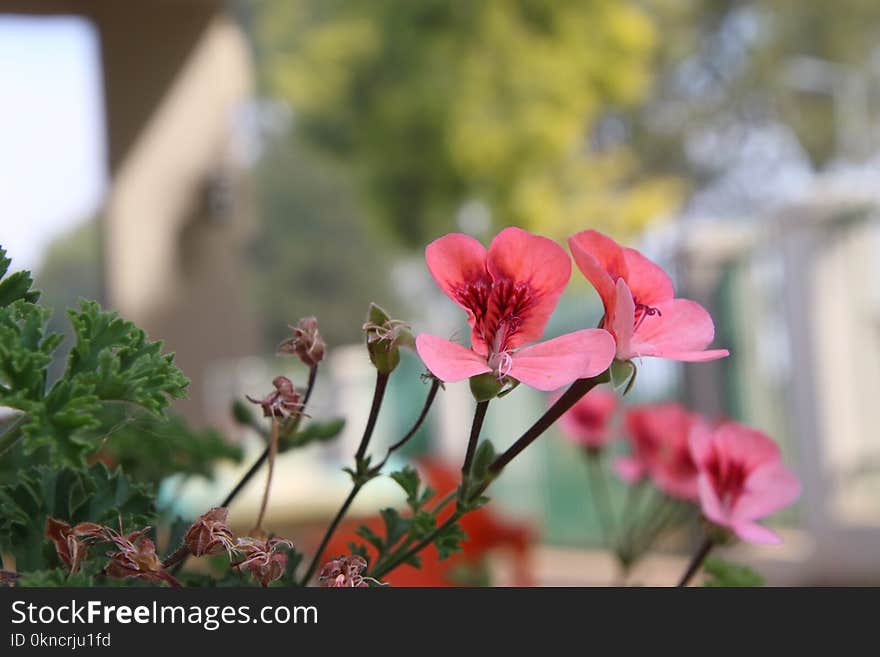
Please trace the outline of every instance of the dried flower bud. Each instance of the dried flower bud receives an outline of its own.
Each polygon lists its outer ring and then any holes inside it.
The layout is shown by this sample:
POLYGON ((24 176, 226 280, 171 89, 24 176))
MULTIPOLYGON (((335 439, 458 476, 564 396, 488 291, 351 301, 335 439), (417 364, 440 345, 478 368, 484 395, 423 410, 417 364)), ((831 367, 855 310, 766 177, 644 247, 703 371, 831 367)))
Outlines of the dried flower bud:
POLYGON ((149 526, 143 529, 133 532, 125 536, 109 528, 104 528, 104 538, 116 545, 117 551, 107 554, 111 561, 105 568, 104 572, 111 577, 122 578, 127 578, 131 577, 159 582, 168 582, 171 586, 179 587, 180 583, 171 575, 164 570, 161 561, 156 553, 155 544, 146 536, 149 526))
POLYGON ((264 587, 283 576, 287 564, 287 554, 277 550, 283 546, 293 548, 292 542, 286 539, 277 538, 263 539, 248 536, 237 539, 236 549, 245 555, 244 559, 231 565, 239 570, 243 567, 248 569, 252 577, 264 587))
POLYGON ((235 541, 233 533, 227 524, 228 509, 221 507, 216 507, 201 516, 196 520, 185 534, 184 543, 192 555, 196 557, 219 554, 224 551, 231 557, 235 547, 235 541))
POLYGON ((363 576, 363 572, 367 566, 366 560, 357 554, 349 556, 341 556, 328 562, 322 567, 319 577, 319 582, 322 587, 369 587, 368 580, 381 584, 375 580, 363 576))
POLYGON ((88 541, 100 537, 104 528, 94 523, 84 522, 72 527, 66 522, 49 517, 47 521, 45 536, 54 543, 58 556, 72 574, 78 571, 88 552, 88 541))
POLYGON ((296 355, 304 364, 310 367, 316 366, 324 357, 326 345, 318 329, 318 323, 316 317, 308 317, 299 320, 296 325, 288 327, 293 331, 293 336, 282 342, 279 346, 279 353, 296 355))
POLYGON ((7 586, 12 587, 19 576, 17 572, 5 570, 0 570, 0 586, 7 586))
POLYGON ((265 417, 283 418, 297 415, 301 413, 303 407, 302 398, 295 388, 293 383, 287 377, 279 376, 272 381, 275 390, 259 401, 247 395, 248 401, 261 406, 265 417))

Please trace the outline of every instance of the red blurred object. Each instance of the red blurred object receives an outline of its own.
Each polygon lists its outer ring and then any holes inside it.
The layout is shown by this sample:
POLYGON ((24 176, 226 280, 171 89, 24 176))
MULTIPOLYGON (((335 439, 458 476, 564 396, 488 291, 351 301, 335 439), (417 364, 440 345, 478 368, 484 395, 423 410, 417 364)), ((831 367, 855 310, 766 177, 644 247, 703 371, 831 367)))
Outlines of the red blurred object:
MULTIPOLYGON (((514 570, 513 583, 518 586, 532 586, 533 582, 530 564, 531 546, 534 540, 534 532, 528 524, 503 520, 487 506, 466 515, 460 523, 468 538, 462 544, 462 551, 443 561, 438 559, 436 550, 432 545, 421 552, 422 569, 407 565, 401 565, 382 580, 394 586, 450 587, 465 584, 456 574, 466 572, 478 572, 490 551, 503 550, 511 554, 514 570)), ((349 542, 364 543, 363 539, 355 534, 358 527, 365 525, 381 536, 384 531, 384 523, 379 515, 361 519, 349 519, 342 523, 325 551, 320 563, 350 552, 349 542)), ((458 487, 459 471, 435 460, 421 459, 417 465, 423 481, 437 492, 434 499, 439 500, 458 487)), ((450 503, 439 516, 438 523, 445 521, 452 513, 455 504, 450 503)), ((375 558, 375 550, 368 545, 371 560, 375 558)))

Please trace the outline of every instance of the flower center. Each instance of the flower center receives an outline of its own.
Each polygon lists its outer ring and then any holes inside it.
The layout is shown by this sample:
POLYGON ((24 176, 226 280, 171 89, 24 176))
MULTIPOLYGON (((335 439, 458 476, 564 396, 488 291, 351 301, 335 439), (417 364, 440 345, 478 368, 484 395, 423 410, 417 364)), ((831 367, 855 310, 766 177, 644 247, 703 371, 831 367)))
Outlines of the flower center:
POLYGON ((471 311, 474 317, 474 330, 481 337, 488 347, 491 355, 497 355, 505 363, 505 352, 510 350, 511 339, 519 330, 529 309, 535 301, 531 288, 527 283, 504 279, 493 281, 481 279, 455 290, 456 299, 471 311))
POLYGON ((513 364, 513 359, 509 352, 493 352, 488 359, 488 365, 499 380, 507 376, 512 368, 513 364))
POLYGON ((744 490, 747 472, 744 464, 738 461, 730 461, 722 460, 716 455, 708 464, 707 470, 715 490, 723 506, 729 508, 733 506, 744 490))
POLYGON ((639 302, 634 299, 635 308, 634 317, 634 324, 633 331, 637 330, 645 319, 647 317, 651 317, 655 316, 662 317, 661 311, 657 308, 639 302))

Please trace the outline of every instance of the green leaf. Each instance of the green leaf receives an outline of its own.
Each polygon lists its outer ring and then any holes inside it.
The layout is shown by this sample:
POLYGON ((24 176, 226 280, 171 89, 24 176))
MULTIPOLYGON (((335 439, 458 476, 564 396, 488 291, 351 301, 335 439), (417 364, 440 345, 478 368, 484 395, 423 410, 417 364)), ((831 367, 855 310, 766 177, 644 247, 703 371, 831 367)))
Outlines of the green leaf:
POLYGON ((210 428, 196 429, 191 426, 179 415, 171 414, 165 419, 157 417, 134 406, 118 404, 104 404, 100 412, 100 433, 90 432, 86 439, 102 445, 99 453, 122 467, 128 475, 138 480, 159 481, 171 475, 186 477, 194 476, 213 477, 215 463, 225 460, 239 462, 243 456, 241 446, 230 443, 220 432, 210 428))
POLYGON ((38 570, 23 573, 17 581, 17 585, 24 588, 35 587, 43 588, 52 587, 75 587, 80 588, 96 586, 95 577, 90 573, 82 571, 70 575, 64 567, 47 570, 38 570))
POLYGON ((415 513, 411 520, 411 524, 412 528, 410 532, 412 537, 416 539, 420 539, 426 536, 436 528, 436 519, 433 514, 425 511, 420 511, 415 513))
POLYGON ((703 569, 707 576, 704 586, 709 587, 759 587, 764 585, 765 581, 762 576, 747 566, 728 562, 716 557, 711 557, 706 560, 703 569))
POLYGON ((18 571, 52 568, 57 565, 54 548, 44 536, 46 521, 49 516, 74 524, 86 521, 118 527, 120 520, 125 529, 151 524, 155 518, 152 490, 148 485, 132 483, 119 469, 111 471, 100 462, 82 471, 69 468, 54 469, 46 466, 39 466, 21 474, 15 483, 0 487, 0 506, 3 510, 0 520, 0 551, 14 554, 18 571))
POLYGON ((36 303, 40 295, 39 291, 32 290, 33 281, 29 271, 20 271, 6 276, 11 261, 6 255, 6 250, 0 247, 0 307, 5 307, 16 301, 21 300, 31 303, 36 303))
POLYGON ((417 504, 419 497, 420 478, 416 470, 410 466, 406 466, 400 470, 390 473, 390 478, 396 482, 403 489, 407 496, 407 502, 412 507, 417 504))
POLYGON ((58 334, 45 334, 45 326, 50 313, 45 309, 23 300, 18 300, 7 306, 0 308, 0 404, 29 412, 42 400, 45 394, 46 370, 52 359, 52 354, 63 337, 58 334))
POLYGON ((365 525, 361 525, 356 531, 356 534, 366 540, 381 553, 385 547, 385 541, 371 529, 365 525))
POLYGON ((281 448, 302 447, 316 441, 323 442, 329 441, 335 438, 341 433, 345 426, 346 422, 345 418, 338 417, 327 420, 310 422, 305 428, 298 432, 292 437, 284 441, 281 448))
POLYGON ((457 522, 449 527, 435 539, 434 544, 438 552, 438 560, 446 560, 453 553, 461 551, 461 542, 467 539, 467 536, 457 522))
POLYGON ((406 533, 409 529, 411 521, 403 519, 395 509, 391 508, 385 508, 380 511, 385 527, 385 545, 389 548, 395 545, 406 533))
POLYGON ((99 399, 131 402, 157 414, 163 413, 172 399, 183 398, 189 382, 174 364, 172 354, 161 355, 162 342, 148 342, 145 332, 129 322, 120 318, 117 313, 102 311, 96 302, 81 300, 79 311, 69 309, 68 313, 76 334, 76 342, 69 355, 65 377, 90 383, 99 399))

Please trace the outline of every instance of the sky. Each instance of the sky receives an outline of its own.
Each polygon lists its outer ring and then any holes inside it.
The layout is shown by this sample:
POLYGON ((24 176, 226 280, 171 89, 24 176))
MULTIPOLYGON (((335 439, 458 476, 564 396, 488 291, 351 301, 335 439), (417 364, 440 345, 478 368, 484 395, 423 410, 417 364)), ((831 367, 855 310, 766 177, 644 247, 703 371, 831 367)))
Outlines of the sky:
POLYGON ((12 269, 38 269, 44 250, 53 238, 94 215, 99 207, 107 185, 102 85, 98 36, 86 19, 71 17, 40 18, 0 16, 0 201, 0 242, 13 260, 12 269))

